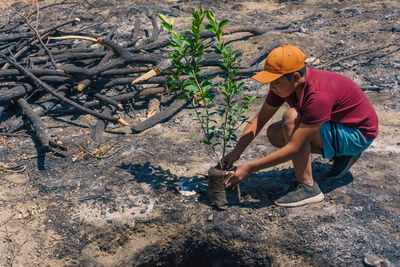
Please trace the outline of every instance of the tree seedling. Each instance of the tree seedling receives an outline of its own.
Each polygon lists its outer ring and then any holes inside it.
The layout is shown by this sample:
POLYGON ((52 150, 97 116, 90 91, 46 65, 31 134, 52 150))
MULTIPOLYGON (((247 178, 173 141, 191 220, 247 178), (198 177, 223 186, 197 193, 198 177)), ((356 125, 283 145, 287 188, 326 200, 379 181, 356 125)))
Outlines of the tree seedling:
POLYGON ((170 34, 168 38, 170 51, 167 56, 173 63, 168 70, 169 74, 167 82, 170 87, 170 92, 178 92, 181 98, 190 100, 194 111, 193 118, 200 126, 202 133, 200 137, 196 134, 191 137, 198 137, 200 142, 208 147, 218 160, 220 168, 224 169, 221 159, 225 156, 227 149, 231 147, 233 142, 237 142, 236 130, 249 119, 246 114, 252 102, 257 96, 246 95, 243 89, 244 83, 237 80, 241 61, 238 57, 238 51, 234 50, 232 45, 228 45, 223 41, 222 28, 230 21, 224 20, 218 23, 211 11, 200 8, 192 13, 191 28, 180 33, 174 30, 174 21, 170 22, 165 16, 159 13, 159 17, 162 21, 162 26, 168 30, 170 34), (207 53, 214 53, 219 59, 223 82, 213 83, 212 77, 207 75, 207 69, 199 64, 207 53), (213 42, 211 50, 200 37, 202 29, 213 33, 213 42), (208 24, 203 23, 206 17, 208 24))

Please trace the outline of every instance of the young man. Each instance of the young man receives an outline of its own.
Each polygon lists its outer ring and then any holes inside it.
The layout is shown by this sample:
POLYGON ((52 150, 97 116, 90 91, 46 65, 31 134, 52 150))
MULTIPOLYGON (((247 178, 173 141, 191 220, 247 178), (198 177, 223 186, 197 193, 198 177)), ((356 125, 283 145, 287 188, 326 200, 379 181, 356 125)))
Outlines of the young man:
POLYGON ((265 101, 258 114, 252 119, 243 132, 236 146, 223 160, 228 167, 238 160, 245 149, 285 101, 291 108, 286 111, 281 121, 271 124, 267 130, 267 136, 272 145, 280 149, 260 159, 247 163, 238 165, 236 169, 226 182, 226 187, 235 188, 237 184, 252 173, 287 161, 292 160, 297 181, 299 184, 295 190, 275 201, 277 205, 293 207, 315 202, 322 201, 325 197, 313 179, 311 165, 310 153, 317 153, 322 154, 324 158, 333 158, 334 162, 330 171, 326 174, 326 178, 343 176, 375 138, 378 132, 378 120, 377 115, 367 97, 357 85, 349 79, 337 73, 313 69, 305 66, 304 61, 307 57, 301 50, 293 46, 279 46, 270 52, 265 62, 264 70, 257 74, 252 78, 262 83, 270 83, 270 89, 265 101))

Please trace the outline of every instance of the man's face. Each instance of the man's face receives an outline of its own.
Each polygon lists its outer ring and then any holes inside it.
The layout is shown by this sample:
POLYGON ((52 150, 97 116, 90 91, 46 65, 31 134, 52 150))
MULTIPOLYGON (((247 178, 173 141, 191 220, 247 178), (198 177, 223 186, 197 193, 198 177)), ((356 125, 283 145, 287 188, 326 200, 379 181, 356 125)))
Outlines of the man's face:
POLYGON ((283 76, 275 80, 270 83, 270 91, 271 89, 274 93, 283 98, 285 98, 292 94, 293 93, 295 88, 293 80, 293 76, 291 80, 289 80, 285 77, 283 76))

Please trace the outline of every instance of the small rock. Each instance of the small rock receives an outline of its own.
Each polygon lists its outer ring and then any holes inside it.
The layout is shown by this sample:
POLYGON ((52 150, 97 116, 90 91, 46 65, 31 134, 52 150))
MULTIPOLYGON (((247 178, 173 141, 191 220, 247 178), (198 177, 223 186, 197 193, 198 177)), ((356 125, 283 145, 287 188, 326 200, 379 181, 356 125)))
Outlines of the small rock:
POLYGON ((107 10, 104 10, 99 13, 101 17, 102 16, 104 18, 106 18, 110 16, 111 12, 111 10, 109 9, 105 9, 107 10))
POLYGON ((140 213, 145 213, 147 210, 147 208, 144 208, 140 210, 140 213))
POLYGON ((275 218, 274 217, 270 215, 266 215, 266 218, 271 222, 275 220, 275 218))
POLYGON ((232 6, 232 10, 239 11, 243 10, 243 6, 240 4, 235 4, 232 6))
POLYGON ((208 217, 207 221, 209 221, 209 222, 213 221, 214 217, 214 215, 212 214, 208 217))
POLYGON ((106 212, 105 211, 101 211, 100 215, 101 214, 102 215, 106 215, 106 212))
POLYGON ((386 259, 382 259, 376 256, 377 255, 369 254, 368 253, 364 255, 364 260, 363 262, 365 266, 370 267, 389 267, 391 266, 390 262, 386 259))
POLYGON ((111 191, 112 190, 112 186, 108 185, 106 185, 105 188, 106 191, 111 191))

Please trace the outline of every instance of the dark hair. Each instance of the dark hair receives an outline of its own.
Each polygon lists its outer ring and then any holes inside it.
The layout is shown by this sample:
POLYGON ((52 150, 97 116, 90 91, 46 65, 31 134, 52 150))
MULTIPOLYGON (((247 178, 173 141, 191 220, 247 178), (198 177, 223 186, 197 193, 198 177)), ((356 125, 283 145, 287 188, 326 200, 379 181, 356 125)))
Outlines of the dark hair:
MULTIPOLYGON (((304 67, 297 71, 294 71, 297 72, 301 75, 299 76, 302 77, 305 75, 306 71, 306 66, 304 66, 304 67)), ((293 72, 291 73, 289 73, 282 76, 286 78, 290 81, 291 81, 292 77, 294 72, 293 72)))

